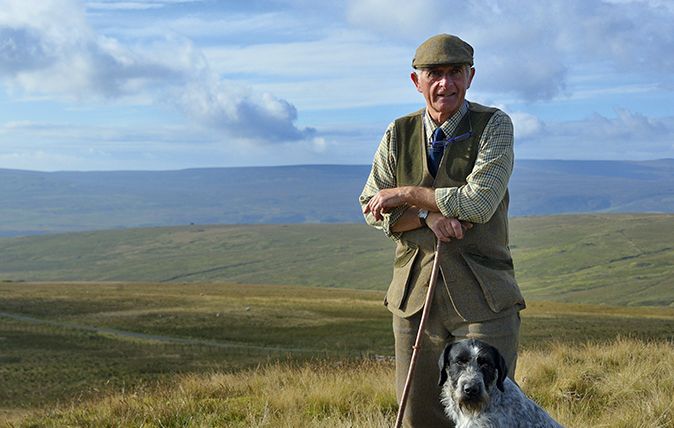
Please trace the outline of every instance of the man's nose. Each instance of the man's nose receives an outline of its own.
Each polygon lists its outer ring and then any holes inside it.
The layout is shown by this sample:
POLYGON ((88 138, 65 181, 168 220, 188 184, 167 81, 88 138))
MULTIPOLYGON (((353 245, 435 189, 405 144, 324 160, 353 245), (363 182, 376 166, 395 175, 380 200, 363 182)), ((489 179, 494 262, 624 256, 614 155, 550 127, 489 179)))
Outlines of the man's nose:
POLYGON ((444 73, 446 74, 442 74, 438 80, 438 84, 444 88, 449 87, 454 84, 454 81, 449 73, 444 73))

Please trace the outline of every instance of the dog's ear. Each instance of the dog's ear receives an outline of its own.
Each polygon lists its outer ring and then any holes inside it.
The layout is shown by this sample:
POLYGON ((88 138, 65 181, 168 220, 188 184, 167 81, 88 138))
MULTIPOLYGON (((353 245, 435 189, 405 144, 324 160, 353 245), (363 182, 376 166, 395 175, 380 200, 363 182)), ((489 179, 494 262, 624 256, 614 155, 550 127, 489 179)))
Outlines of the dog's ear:
POLYGON ((508 371, 507 365, 502 355, 494 347, 496 364, 498 370, 497 387, 501 392, 504 392, 504 382, 506 378, 508 371))
POLYGON ((448 378, 446 369, 449 363, 449 354, 451 350, 453 343, 451 343, 446 346, 439 359, 438 364, 440 370, 440 374, 438 386, 442 386, 448 378))

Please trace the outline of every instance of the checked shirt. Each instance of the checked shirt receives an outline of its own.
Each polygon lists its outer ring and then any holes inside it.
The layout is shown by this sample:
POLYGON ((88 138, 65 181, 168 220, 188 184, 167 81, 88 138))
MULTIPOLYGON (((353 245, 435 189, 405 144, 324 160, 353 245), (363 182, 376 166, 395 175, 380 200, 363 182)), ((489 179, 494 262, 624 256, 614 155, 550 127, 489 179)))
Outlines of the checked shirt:
MULTIPOLYGON (((435 200, 442 214, 447 217, 452 217, 474 223, 485 223, 491 218, 505 194, 514 163, 513 144, 513 125, 508 115, 498 109, 490 119, 480 139, 479 150, 473 170, 468 176, 466 184, 459 187, 435 188, 435 200)), ((396 166, 398 147, 394 132, 395 122, 391 122, 382 138, 374 157, 372 169, 359 199, 362 207, 381 189, 397 187, 396 166)), ((377 222, 370 213, 365 216, 367 223, 383 231, 391 238, 398 239, 399 234, 392 232, 391 228, 409 206, 403 204, 384 215, 384 220, 377 222)), ((441 125, 445 135, 452 135, 462 118, 468 111, 468 103, 464 102, 463 106, 451 117, 441 125)), ((431 141, 431 135, 437 126, 426 112, 424 116, 424 135, 428 146, 431 141)))

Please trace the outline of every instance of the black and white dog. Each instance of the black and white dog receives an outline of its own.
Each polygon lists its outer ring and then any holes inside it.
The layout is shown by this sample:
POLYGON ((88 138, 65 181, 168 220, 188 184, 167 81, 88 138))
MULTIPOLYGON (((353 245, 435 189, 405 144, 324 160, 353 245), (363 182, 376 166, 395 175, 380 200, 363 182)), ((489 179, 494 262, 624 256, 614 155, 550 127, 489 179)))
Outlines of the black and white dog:
POLYGON ((439 361, 440 373, 441 401, 449 418, 453 420, 457 428, 508 427, 562 427, 532 400, 527 397, 513 381, 506 377, 507 373, 506 363, 497 349, 479 340, 467 339, 447 345, 439 361))

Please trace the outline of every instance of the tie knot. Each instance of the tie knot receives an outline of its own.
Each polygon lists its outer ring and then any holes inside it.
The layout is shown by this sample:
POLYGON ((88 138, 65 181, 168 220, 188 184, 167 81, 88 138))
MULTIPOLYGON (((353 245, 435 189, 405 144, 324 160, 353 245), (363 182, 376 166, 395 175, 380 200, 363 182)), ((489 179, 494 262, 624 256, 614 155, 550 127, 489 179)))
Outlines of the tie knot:
POLYGON ((432 141, 440 141, 445 139, 445 134, 441 127, 437 127, 433 132, 432 137, 432 141))

